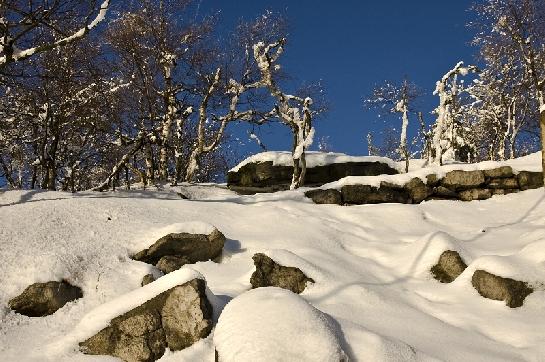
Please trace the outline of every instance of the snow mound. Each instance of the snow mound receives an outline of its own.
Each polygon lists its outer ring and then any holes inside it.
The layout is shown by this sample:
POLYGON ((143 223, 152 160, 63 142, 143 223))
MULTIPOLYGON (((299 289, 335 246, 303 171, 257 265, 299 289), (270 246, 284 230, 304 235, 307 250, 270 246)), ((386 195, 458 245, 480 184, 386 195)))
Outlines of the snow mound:
MULTIPOLYGON (((360 162, 380 162, 386 164, 392 168, 399 170, 400 167, 397 163, 390 159, 385 157, 371 156, 352 156, 341 153, 308 152, 308 151, 305 153, 307 166, 309 168, 337 163, 360 162)), ((292 156, 291 152, 285 151, 269 151, 256 154, 249 157, 244 160, 228 172, 237 172, 245 165, 251 163, 269 162, 272 161, 274 166, 292 166, 293 164, 292 156)))
POLYGON ((266 357, 266 361, 344 361, 348 360, 341 348, 335 333, 335 329, 326 316, 299 296, 283 289, 272 287, 254 289, 243 294, 232 300, 224 309, 219 319, 214 335, 214 342, 219 355, 222 361, 263 361, 266 357))

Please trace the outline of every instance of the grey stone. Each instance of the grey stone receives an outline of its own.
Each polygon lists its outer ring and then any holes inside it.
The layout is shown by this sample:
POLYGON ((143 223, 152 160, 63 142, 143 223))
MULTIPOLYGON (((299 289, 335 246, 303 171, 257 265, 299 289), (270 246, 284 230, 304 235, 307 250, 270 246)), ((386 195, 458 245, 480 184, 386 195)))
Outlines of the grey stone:
POLYGON ((442 253, 437 264, 432 267, 431 271, 435 279, 436 279, 442 283, 450 283, 456 279, 467 267, 466 263, 463 260, 457 251, 447 250, 442 253))
POLYGON ((311 199, 314 203, 319 204, 335 204, 339 205, 342 204, 342 199, 341 192, 337 190, 333 189, 328 189, 324 190, 320 189, 315 189, 317 190, 312 190, 305 192, 305 196, 311 199))
POLYGON ((368 185, 346 185, 341 188, 343 202, 347 204, 367 204, 390 203, 399 203, 408 204, 411 200, 408 191, 399 186, 382 182, 379 188, 368 185))
POLYGON ((459 194, 454 191, 443 186, 438 186, 433 189, 433 191, 432 195, 435 197, 449 199, 459 199, 459 194))
POLYGON ((505 301, 507 306, 514 308, 522 306, 526 297, 533 292, 533 289, 529 287, 527 283, 508 278, 503 278, 482 270, 476 270, 473 275, 472 280, 472 285, 478 292, 482 296, 489 299, 505 301))
POLYGON ((543 187, 543 174, 540 172, 536 172, 522 171, 517 175, 517 179, 521 190, 525 190, 538 188, 543 187))
POLYGON ((185 257, 180 257, 169 255, 164 256, 157 262, 156 267, 165 274, 167 274, 179 269, 184 265, 190 263, 189 259, 185 257))
POLYGON ((429 186, 436 186, 438 183, 439 185, 440 180, 437 175, 433 174, 431 174, 426 176, 426 184, 429 186))
POLYGON ((420 203, 429 197, 433 192, 432 188, 426 184, 419 178, 413 178, 403 187, 408 191, 409 195, 414 203, 420 203))
POLYGON ((304 291, 308 282, 314 283, 314 280, 306 276, 300 269, 293 267, 281 266, 265 254, 258 253, 253 256, 253 259, 256 269, 256 270, 252 275, 250 281, 252 288, 265 287, 273 286, 287 289, 295 293, 299 294, 304 291))
POLYGON ((144 286, 151 283, 155 281, 156 279, 153 274, 146 274, 143 278, 141 282, 141 286, 144 286))
POLYGON ((493 189, 516 189, 519 187, 518 182, 516 178, 491 178, 487 183, 487 187, 493 189))
POLYGON ((181 233, 172 233, 165 236, 156 241, 152 246, 134 255, 133 259, 155 265, 163 256, 175 256, 181 258, 186 258, 191 263, 195 263, 199 261, 205 261, 214 259, 220 256, 225 242, 225 236, 216 229, 210 235, 181 233))
POLYGON ((446 187, 453 190, 468 189, 477 188, 485 183, 485 177, 483 172, 478 170, 476 171, 465 171, 455 170, 447 173, 445 177, 441 180, 441 184, 446 187))
POLYGON ((194 279, 188 282, 170 289, 160 294, 134 309, 111 320, 110 325, 80 344, 80 348, 84 353, 94 355, 108 355, 120 358, 129 362, 135 361, 142 362, 154 361, 162 357, 166 348, 176 351, 186 348, 208 335, 212 328, 212 308, 205 294, 205 282, 200 279, 194 279))
POLYGON ((72 285, 65 281, 51 281, 44 283, 36 283, 29 286, 19 295, 9 301, 9 307, 16 312, 31 317, 40 317, 52 314, 69 302, 77 299, 83 297, 82 290, 78 287, 72 285))
POLYGON ((488 199, 492 197, 492 193, 490 189, 471 189, 469 190, 464 190, 459 192, 459 194, 460 200, 464 201, 483 200, 488 199))
MULTIPOLYGON (((236 172, 229 172, 227 176, 228 187, 238 193, 249 194, 261 192, 272 192, 289 189, 293 171, 293 167, 289 166, 275 166, 271 160, 264 162, 250 163, 243 166, 236 172)), ((345 163, 337 163, 307 168, 305 180, 305 185, 310 186, 320 186, 330 182, 336 181, 347 176, 375 176, 383 174, 396 174, 399 172, 388 165, 389 164, 378 162, 347 162, 345 163)))
POLYGON ((501 166, 501 167, 493 169, 488 170, 484 170, 484 173, 485 177, 490 178, 512 178, 514 174, 512 168, 509 166, 501 166))

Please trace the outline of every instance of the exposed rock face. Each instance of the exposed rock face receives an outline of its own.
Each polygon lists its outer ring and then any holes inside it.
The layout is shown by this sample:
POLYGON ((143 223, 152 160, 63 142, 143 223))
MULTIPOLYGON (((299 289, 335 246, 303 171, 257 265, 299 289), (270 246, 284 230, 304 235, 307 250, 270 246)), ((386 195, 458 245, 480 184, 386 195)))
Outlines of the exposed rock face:
POLYGON ((407 191, 413 202, 414 203, 420 203, 429 197, 433 192, 432 188, 425 183, 419 178, 412 178, 404 187, 407 191))
POLYGON ((151 283, 155 281, 156 279, 153 274, 146 274, 143 278, 141 282, 141 286, 144 286, 151 283))
POLYGON ((343 202, 347 204, 365 204, 388 203, 410 203, 410 197, 408 191, 399 186, 385 183, 381 183, 379 188, 367 185, 346 185, 342 187, 341 192, 343 202))
POLYGON ((308 191, 304 194, 316 203, 331 203, 353 205, 383 203, 419 203, 426 200, 459 200, 463 201, 484 200, 490 198, 494 195, 505 195, 523 190, 539 188, 543 186, 542 173, 523 171, 515 176, 511 166, 503 166, 498 168, 481 171, 464 171, 460 170, 448 172, 443 179, 434 174, 427 175, 425 182, 419 178, 414 178, 403 185, 399 185, 383 182, 377 187, 361 184, 345 185, 341 188, 340 201, 336 190, 326 189, 308 191))
POLYGON ((205 294, 205 282, 200 279, 194 279, 184 284, 173 288, 162 293, 138 307, 112 320, 110 325, 79 345, 85 354, 114 356, 129 362, 143 362, 154 361, 160 358, 167 347, 173 351, 181 350, 190 346, 199 340, 208 336, 212 328, 212 308, 205 294))
POLYGON ((9 307, 16 312, 31 317, 40 317, 52 314, 69 302, 77 299, 83 297, 82 290, 78 287, 72 285, 65 281, 51 281, 44 283, 36 283, 29 286, 18 296, 9 301, 9 307))
POLYGON ((308 278, 299 268, 282 266, 278 264, 265 254, 258 253, 253 256, 253 260, 257 270, 252 274, 250 282, 253 288, 266 287, 272 286, 290 290, 295 293, 300 294, 306 287, 307 282, 315 283, 313 279, 308 278))
POLYGON ((168 255, 164 256, 157 262, 156 267, 165 274, 172 272, 179 269, 184 265, 190 263, 189 259, 185 257, 180 257, 168 255))
POLYGON ((495 300, 501 300, 505 301, 507 306, 514 308, 522 306, 525 298, 534 291, 527 284, 527 283, 508 278, 503 278, 482 270, 476 270, 473 275, 472 280, 472 285, 478 292, 483 297, 495 300))
POLYGON ((517 176, 518 183, 521 190, 533 189, 543 187, 543 176, 541 172, 537 172, 521 171, 517 176))
MULTIPOLYGON (((238 192, 248 194, 259 192, 271 192, 289 189, 291 182, 293 170, 293 166, 275 166, 271 160, 266 162, 250 163, 243 166, 236 172, 229 172, 227 179, 229 188, 238 192)), ((386 164, 379 162, 347 162, 345 163, 337 163, 321 166, 311 167, 307 168, 305 180, 305 185, 316 186, 320 186, 327 183, 335 181, 347 176, 374 176, 384 174, 396 174, 399 172, 386 164)))
POLYGON ((446 187, 453 190, 468 189, 477 188, 485 183, 485 179, 483 171, 460 171, 456 170, 447 173, 445 177, 441 180, 441 184, 446 187))
POLYGON ((457 251, 447 250, 442 253, 437 264, 432 267, 431 271, 435 279, 436 279, 442 283, 450 283, 456 279, 467 267, 466 263, 463 260, 457 251))
POLYGON ((335 204, 339 205, 342 204, 342 198, 341 194, 338 190, 332 189, 327 189, 325 190, 319 189, 315 190, 306 191, 305 196, 312 199, 314 203, 319 204, 335 204))
POLYGON ((199 261, 205 261, 217 258, 221 255, 225 240, 225 236, 216 229, 210 235, 181 233, 172 233, 165 236, 156 241, 153 245, 133 256, 133 259, 155 265, 159 262, 160 259, 166 256, 172 256, 187 260, 188 263, 195 263, 199 261))

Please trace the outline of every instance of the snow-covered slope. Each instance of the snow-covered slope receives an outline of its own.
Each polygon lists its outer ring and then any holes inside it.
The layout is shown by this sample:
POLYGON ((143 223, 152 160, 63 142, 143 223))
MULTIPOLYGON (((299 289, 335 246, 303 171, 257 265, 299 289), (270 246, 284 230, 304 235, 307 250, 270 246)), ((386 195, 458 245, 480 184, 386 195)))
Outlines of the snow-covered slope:
MULTIPOLYGON (((177 230, 180 223, 197 221, 214 225, 228 237, 221 263, 201 262, 190 267, 204 276, 216 298, 213 302, 217 316, 225 303, 250 289, 250 277, 254 269, 251 256, 263 251, 282 264, 298 267, 315 281, 300 296, 333 319, 343 351, 354 361, 545 361, 545 202, 545 193, 540 189, 474 202, 431 201, 418 205, 369 205, 349 207, 313 204, 299 191, 241 197, 219 186, 203 186, 185 186, 184 193, 195 196, 195 200, 181 200, 174 190, 68 194, 59 192, 9 191, 0 194, 0 361, 108 361, 112 358, 80 355, 74 341, 65 337, 76 335, 86 328, 84 317, 101 306, 140 288, 140 281, 153 267, 130 259, 129 255, 149 246, 163 231, 177 230), (31 283, 63 278, 83 288, 84 297, 43 318, 31 318, 12 313, 6 303, 31 283), (530 282, 537 290, 527 297, 523 307, 511 310, 503 302, 484 299, 471 287, 471 275, 476 268, 530 282), (454 283, 442 284, 431 278, 429 270, 445 249, 457 249, 470 265, 454 283)), ((166 353, 162 361, 214 361, 213 335, 186 350, 166 353)))

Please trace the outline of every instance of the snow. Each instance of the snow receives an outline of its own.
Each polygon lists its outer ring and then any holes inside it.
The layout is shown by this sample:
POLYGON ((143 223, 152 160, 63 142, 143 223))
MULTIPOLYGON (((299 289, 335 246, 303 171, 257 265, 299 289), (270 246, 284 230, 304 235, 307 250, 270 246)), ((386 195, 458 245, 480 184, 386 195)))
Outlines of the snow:
POLYGON ((327 361, 336 362, 346 360, 346 356, 342 350, 334 326, 323 313, 312 306, 300 296, 284 289, 269 287, 255 289, 242 294, 231 301, 224 309, 220 317, 214 333, 214 343, 221 359, 226 362, 250 362, 262 360, 265 355, 268 361, 327 361))
MULTIPOLYGON (((286 191, 273 194, 238 195, 219 184, 184 185, 183 192, 191 195, 191 200, 182 200, 177 194, 181 187, 96 193, 76 193, 25 191, 0 191, 0 361, 113 361, 109 357, 83 355, 78 352, 76 340, 99 328, 111 317, 179 282, 200 274, 206 279, 215 318, 220 320, 217 332, 186 350, 166 353, 162 361, 213 361, 215 344, 222 338, 222 319, 235 321, 251 317, 250 311, 230 312, 241 301, 252 297, 250 278, 254 270, 252 255, 264 252, 280 264, 297 267, 314 280, 300 296, 282 297, 287 303, 264 310, 264 318, 281 310, 299 321, 318 321, 320 315, 305 304, 299 317, 288 305, 308 303, 326 315, 330 327, 322 330, 330 346, 340 346, 352 361, 545 361, 545 195, 542 188, 473 202, 432 201, 416 205, 389 204, 352 206, 316 205, 304 197, 304 190, 286 191), (139 283, 145 274, 158 272, 153 266, 129 259, 132 253, 150 245, 162 233, 185 230, 210 230, 213 224, 227 237, 221 262, 198 262, 142 288, 139 283), (32 318, 16 314, 7 308, 8 301, 32 283, 64 279, 82 288, 84 297, 68 304, 51 316, 32 318), (501 276, 526 281, 536 289, 520 308, 511 309, 502 302, 482 298, 471 285, 472 272, 477 269, 483 269, 501 276), (469 267, 452 284, 441 284, 433 279, 429 271, 444 250, 458 250, 469 267)), ((540 158, 535 154, 524 158, 506 162, 517 170, 539 170, 540 158)), ((477 169, 496 167, 500 163, 484 163, 477 165, 447 165, 435 170, 460 168, 477 169)), ((259 339, 246 348, 251 353, 265 342, 259 339)), ((416 169, 418 162, 414 162, 412 172, 430 173, 416 169)), ((280 343, 278 351, 290 349, 280 343)), ((304 331, 307 324, 297 323, 304 331)), ((232 338, 250 338, 241 334, 232 338)))
MULTIPOLYGON (((328 153, 312 151, 305 151, 307 168, 309 168, 337 163, 356 162, 381 162, 386 164, 395 169, 401 170, 399 166, 392 160, 386 157, 372 156, 352 156, 341 153, 336 153, 330 152, 328 153)), ((267 151, 250 156, 229 171, 230 172, 237 172, 245 165, 251 163, 259 163, 272 161, 275 166, 293 166, 293 161, 291 152, 283 151, 267 151)))

